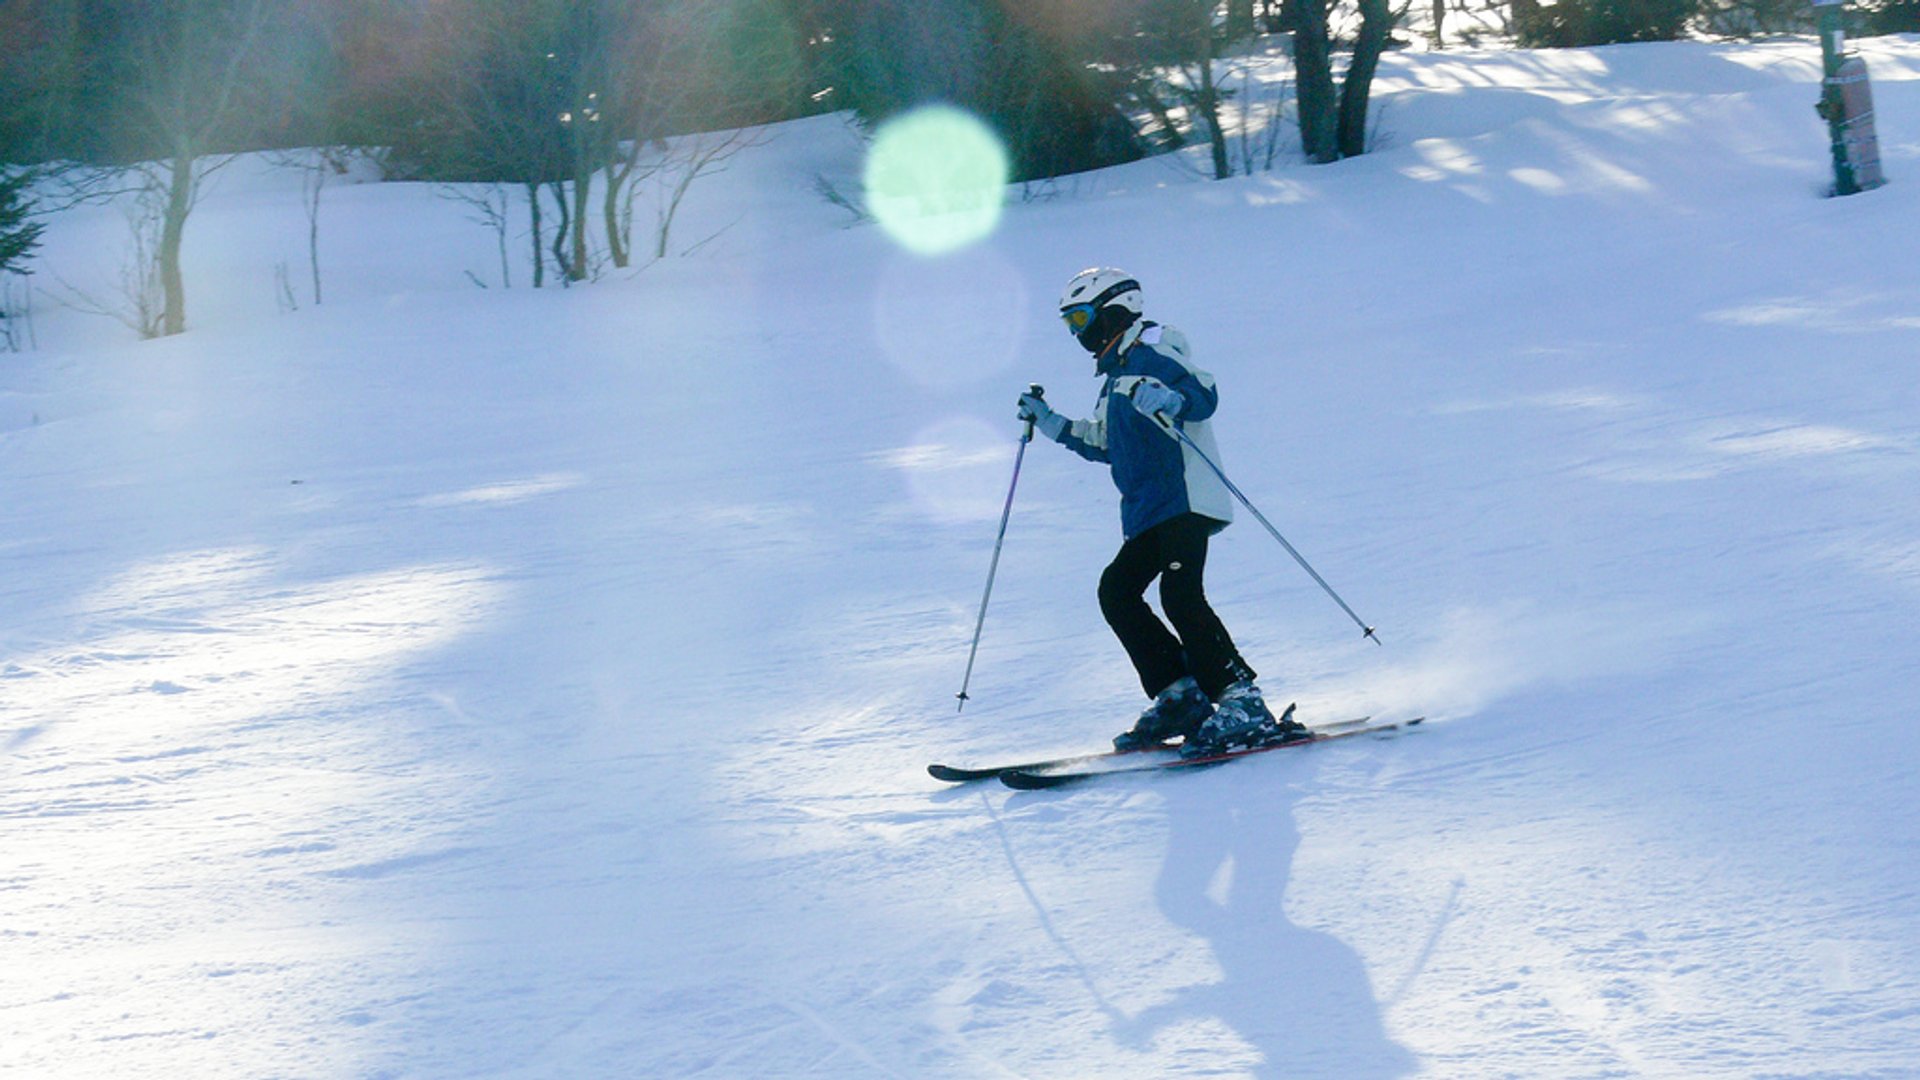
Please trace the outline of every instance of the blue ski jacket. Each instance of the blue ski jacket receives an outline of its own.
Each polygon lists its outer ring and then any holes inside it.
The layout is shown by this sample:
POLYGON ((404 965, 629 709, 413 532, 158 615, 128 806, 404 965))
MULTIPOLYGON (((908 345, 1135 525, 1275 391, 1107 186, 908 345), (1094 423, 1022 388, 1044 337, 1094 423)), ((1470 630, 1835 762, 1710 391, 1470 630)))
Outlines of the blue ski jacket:
POLYGON ((1221 479, 1186 443, 1135 408, 1128 396, 1141 381, 1152 381, 1179 393, 1185 403, 1174 422, 1213 462, 1221 462, 1208 421, 1219 405, 1213 376, 1190 365, 1187 339, 1178 329, 1143 320, 1131 326, 1096 369, 1104 379, 1092 418, 1070 422, 1057 441, 1086 459, 1108 464, 1121 497, 1122 534, 1128 540, 1163 522, 1188 513, 1202 514, 1218 523, 1215 532, 1233 520, 1231 496, 1221 479))

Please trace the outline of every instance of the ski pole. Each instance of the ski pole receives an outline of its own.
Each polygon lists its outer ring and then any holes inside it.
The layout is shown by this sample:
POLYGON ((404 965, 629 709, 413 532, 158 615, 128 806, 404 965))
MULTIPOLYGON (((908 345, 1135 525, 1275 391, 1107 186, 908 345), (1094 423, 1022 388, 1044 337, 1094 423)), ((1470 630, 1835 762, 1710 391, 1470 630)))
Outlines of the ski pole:
MULTIPOLYGON (((1012 478, 1000 523, 986 584, 977 619, 962 687, 957 696, 959 701, 958 711, 963 711, 969 696, 967 692, 982 632, 985 617, 995 578, 1025 451, 1034 436, 1035 420, 1030 418, 1020 439, 1012 478)), ((1037 384, 1030 384, 1028 393, 1035 398, 1043 398, 1043 388, 1037 384)))
POLYGON ((1226 475, 1223 469, 1182 430, 1163 414, 1155 413, 1152 418, 1165 429, 1176 436, 1208 466, 1242 505, 1246 507, 1287 552, 1363 631, 1363 637, 1374 641, 1377 646, 1383 644, 1376 634, 1374 626, 1367 625, 1296 549, 1226 475))

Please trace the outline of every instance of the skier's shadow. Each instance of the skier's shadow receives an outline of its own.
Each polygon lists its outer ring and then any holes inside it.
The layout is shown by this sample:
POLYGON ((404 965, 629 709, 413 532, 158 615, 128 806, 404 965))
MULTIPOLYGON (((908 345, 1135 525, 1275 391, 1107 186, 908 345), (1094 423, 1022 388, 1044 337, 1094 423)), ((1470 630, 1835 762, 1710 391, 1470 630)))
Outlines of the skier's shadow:
POLYGON ((1166 859, 1156 885, 1156 899, 1167 920, 1208 940, 1222 973, 1220 982, 1183 989, 1170 1001, 1146 1009, 1126 1024, 1125 1037, 1145 1041, 1175 1022, 1212 1016, 1230 1027, 1262 1055, 1255 1077, 1337 1077, 1347 1080, 1399 1077, 1415 1070, 1415 1057, 1388 1037, 1369 977, 1358 953, 1333 935, 1300 927, 1287 918, 1286 895, 1300 835, 1293 814, 1297 797, 1273 771, 1270 783, 1243 783, 1255 777, 1201 776, 1170 777, 1163 785, 1171 828, 1166 859))

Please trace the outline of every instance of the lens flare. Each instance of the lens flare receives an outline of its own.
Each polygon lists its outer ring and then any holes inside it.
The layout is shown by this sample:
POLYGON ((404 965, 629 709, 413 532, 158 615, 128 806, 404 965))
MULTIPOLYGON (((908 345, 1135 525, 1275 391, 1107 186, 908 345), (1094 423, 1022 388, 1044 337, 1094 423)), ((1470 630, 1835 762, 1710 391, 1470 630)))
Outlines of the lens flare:
POLYGON ((919 434, 912 445, 874 455, 873 460, 902 474, 913 506, 930 521, 951 524, 996 520, 1001 513, 1016 444, 1008 435, 1009 425, 994 426, 977 417, 962 416, 943 419, 919 434))
POLYGON ((864 180, 868 206, 884 229, 899 245, 916 254, 931 256, 956 250, 991 235, 999 220, 1011 168, 1006 150, 989 127, 970 113, 948 106, 925 106, 885 122, 877 132, 867 158, 864 180))

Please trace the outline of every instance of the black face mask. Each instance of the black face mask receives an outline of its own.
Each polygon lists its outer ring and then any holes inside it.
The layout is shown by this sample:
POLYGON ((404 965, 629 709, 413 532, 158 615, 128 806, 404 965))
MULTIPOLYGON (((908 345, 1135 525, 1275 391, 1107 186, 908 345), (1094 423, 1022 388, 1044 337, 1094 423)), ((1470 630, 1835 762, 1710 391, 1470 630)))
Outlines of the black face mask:
POLYGON ((1099 310, 1093 321, 1077 335, 1077 340, 1091 354, 1098 356, 1104 348, 1110 344, 1139 318, 1139 314, 1117 305, 1109 305, 1099 310))

